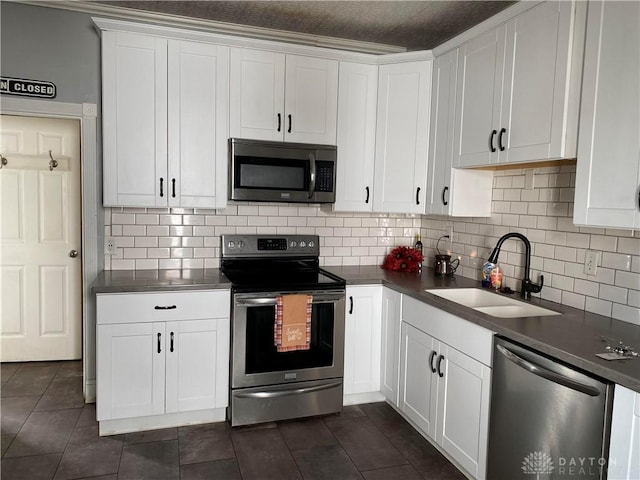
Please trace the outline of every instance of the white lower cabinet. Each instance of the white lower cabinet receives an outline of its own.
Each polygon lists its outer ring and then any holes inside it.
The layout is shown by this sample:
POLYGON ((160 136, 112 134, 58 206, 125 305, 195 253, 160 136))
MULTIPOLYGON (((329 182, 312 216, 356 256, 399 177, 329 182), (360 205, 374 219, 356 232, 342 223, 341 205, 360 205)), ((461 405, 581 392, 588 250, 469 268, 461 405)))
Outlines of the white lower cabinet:
POLYGON ((400 389, 399 408, 416 426, 474 478, 485 479, 491 371, 492 332, 404 295, 402 308, 400 367, 400 389))
POLYGON ((382 393, 391 404, 398 407, 400 368, 400 336, 401 314, 401 306, 402 294, 385 287, 382 293, 382 306, 381 371, 380 389, 382 393))
POLYGON ((611 432, 611 437, 609 453, 607 479, 612 480, 635 480, 640 478, 640 393, 632 391, 620 385, 615 385, 611 432))
POLYGON ((371 286, 348 286, 346 292, 345 339, 344 372, 343 388, 346 404, 360 403, 384 399, 380 393, 381 320, 382 285, 377 285, 371 286))
POLYGON ((224 419, 224 410, 228 401, 229 344, 229 316, 230 300, 228 291, 102 294, 97 295, 97 402, 96 413, 101 435, 224 419))

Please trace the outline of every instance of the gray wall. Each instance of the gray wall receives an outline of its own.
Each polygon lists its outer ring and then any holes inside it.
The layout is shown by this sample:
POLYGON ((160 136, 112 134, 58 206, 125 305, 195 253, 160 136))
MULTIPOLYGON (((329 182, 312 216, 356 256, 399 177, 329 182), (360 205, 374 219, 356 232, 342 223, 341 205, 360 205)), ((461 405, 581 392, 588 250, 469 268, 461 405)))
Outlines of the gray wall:
POLYGON ((8 2, 0 2, 0 69, 2 76, 51 81, 57 86, 57 97, 53 100, 72 103, 100 103, 100 37, 88 14, 52 8, 39 7, 8 2))

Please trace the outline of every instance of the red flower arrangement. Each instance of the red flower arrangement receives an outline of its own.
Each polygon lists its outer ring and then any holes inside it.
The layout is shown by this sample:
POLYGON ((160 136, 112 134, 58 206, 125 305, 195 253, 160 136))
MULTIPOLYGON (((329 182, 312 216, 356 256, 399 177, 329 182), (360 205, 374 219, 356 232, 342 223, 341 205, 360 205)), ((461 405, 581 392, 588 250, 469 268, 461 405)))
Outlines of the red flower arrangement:
POLYGON ((421 264, 424 258, 422 252, 413 248, 404 246, 400 246, 393 249, 390 254, 386 257, 384 262, 381 268, 396 271, 419 272, 421 264))

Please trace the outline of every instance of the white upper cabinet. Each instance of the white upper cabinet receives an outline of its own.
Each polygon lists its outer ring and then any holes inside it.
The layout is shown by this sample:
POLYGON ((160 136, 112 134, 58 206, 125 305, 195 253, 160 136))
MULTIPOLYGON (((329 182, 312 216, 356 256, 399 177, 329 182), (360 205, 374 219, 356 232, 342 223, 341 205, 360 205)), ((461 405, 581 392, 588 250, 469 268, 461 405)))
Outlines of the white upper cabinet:
POLYGON ((478 217, 491 215, 491 208, 493 173, 489 171, 452 169, 453 153, 453 140, 456 92, 458 50, 456 49, 434 59, 428 168, 427 201, 426 212, 432 214, 459 216, 473 216, 478 217))
POLYGON ((337 151, 338 155, 337 170, 335 211, 371 212, 373 205, 373 186, 375 151, 376 118, 378 67, 374 65, 341 62, 339 76, 337 131, 337 151))
POLYGON ((336 136, 338 83, 338 61, 332 60, 240 48, 231 48, 230 98, 230 136, 234 137, 267 140, 336 145, 336 136))
POLYGON ((218 46, 115 31, 105 31, 102 35, 103 69, 104 187, 104 206, 166 207, 171 206, 218 208, 226 205, 226 153, 228 106, 228 48, 218 46))
POLYGON ((589 3, 584 65, 574 212, 574 224, 639 229, 640 222, 640 2, 623 2, 595 1, 589 3))
POLYGON ((432 61, 417 61, 411 62, 383 65, 379 67, 376 143, 373 210, 378 212, 399 213, 424 213, 426 201, 426 185, 429 127, 432 61))
POLYGON ((583 16, 576 13, 578 8, 583 12, 583 6, 573 2, 550 2, 544 2, 517 16, 508 22, 462 45, 458 65, 458 85, 454 141, 454 167, 484 166, 499 163, 530 162, 574 157, 577 138, 577 118, 578 104, 575 100, 578 88, 582 25, 577 20, 583 16))

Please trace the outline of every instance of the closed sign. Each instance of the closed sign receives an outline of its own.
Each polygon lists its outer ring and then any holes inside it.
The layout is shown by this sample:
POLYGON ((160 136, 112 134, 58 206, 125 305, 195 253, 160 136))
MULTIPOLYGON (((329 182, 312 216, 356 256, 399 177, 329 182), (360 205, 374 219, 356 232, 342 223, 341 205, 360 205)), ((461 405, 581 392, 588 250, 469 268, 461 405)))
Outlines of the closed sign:
POLYGON ((56 86, 51 82, 36 80, 18 79, 16 78, 0 77, 0 93, 5 94, 26 96, 44 98, 54 98, 56 95, 56 86))

